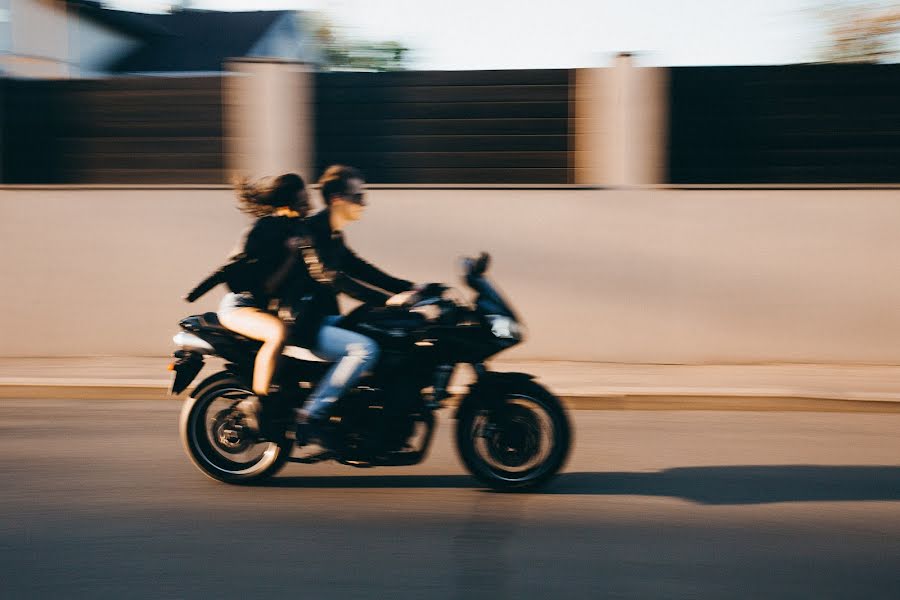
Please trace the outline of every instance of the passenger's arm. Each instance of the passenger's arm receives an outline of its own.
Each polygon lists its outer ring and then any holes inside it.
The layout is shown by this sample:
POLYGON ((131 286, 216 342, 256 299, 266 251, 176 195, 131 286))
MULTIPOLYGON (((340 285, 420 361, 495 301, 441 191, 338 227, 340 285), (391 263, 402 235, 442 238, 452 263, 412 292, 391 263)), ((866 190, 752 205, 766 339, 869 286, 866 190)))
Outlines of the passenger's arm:
POLYGON ((290 238, 285 242, 288 249, 285 259, 276 271, 263 283, 265 291, 268 295, 271 295, 281 288, 287 276, 293 268, 298 263, 298 251, 300 238, 290 238))

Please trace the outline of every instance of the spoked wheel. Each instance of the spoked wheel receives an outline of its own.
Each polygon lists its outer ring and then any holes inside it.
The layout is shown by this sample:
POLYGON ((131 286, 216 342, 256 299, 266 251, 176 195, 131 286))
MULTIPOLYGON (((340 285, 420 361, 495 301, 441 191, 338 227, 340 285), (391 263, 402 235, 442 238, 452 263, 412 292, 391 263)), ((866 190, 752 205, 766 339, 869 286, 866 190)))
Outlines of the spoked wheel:
POLYGON ((503 397, 490 399, 490 402, 472 402, 462 406, 457 427, 457 444, 462 460, 476 478, 493 488, 500 490, 525 490, 543 485, 559 471, 567 456, 570 444, 570 427, 564 409, 556 397, 538 384, 529 381, 512 383, 505 389, 494 390, 503 397))
POLYGON ((243 413, 236 408, 239 401, 252 397, 253 393, 236 379, 227 379, 214 382, 199 390, 185 402, 180 419, 180 435, 188 455, 196 466, 209 477, 228 483, 253 483, 273 475, 285 465, 292 449, 292 441, 285 439, 272 441, 259 439, 244 423, 243 413))

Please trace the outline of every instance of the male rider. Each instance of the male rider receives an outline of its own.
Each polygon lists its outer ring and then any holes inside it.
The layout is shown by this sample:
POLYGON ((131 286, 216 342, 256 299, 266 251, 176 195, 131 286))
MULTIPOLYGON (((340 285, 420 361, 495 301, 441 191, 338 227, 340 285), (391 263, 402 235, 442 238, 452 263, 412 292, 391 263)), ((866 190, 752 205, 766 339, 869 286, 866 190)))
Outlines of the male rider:
POLYGON ((295 338, 309 347, 318 356, 335 363, 312 393, 300 419, 307 422, 305 437, 322 440, 333 403, 355 384, 363 373, 372 369, 377 362, 379 349, 375 341, 364 335, 334 326, 340 318, 337 293, 343 292, 365 302, 380 304, 401 304, 415 292, 413 282, 392 277, 359 257, 346 245, 343 232, 346 225, 362 218, 366 206, 363 176, 356 168, 332 164, 319 179, 325 209, 306 219, 307 231, 316 252, 312 261, 307 261, 312 278, 311 290, 306 291, 305 300, 300 308, 294 332, 295 338))

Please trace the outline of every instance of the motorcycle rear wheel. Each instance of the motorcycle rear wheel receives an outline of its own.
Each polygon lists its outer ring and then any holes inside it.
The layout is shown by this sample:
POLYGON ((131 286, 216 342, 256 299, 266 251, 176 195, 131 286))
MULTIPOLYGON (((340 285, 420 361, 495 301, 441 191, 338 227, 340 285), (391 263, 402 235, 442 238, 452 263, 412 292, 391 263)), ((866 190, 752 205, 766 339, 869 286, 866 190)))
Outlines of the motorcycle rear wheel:
POLYGON ((185 401, 179 420, 179 433, 187 454, 196 467, 207 476, 219 481, 232 484, 252 484, 263 480, 277 473, 286 463, 294 446, 290 440, 284 439, 274 441, 257 439, 243 428, 240 422, 241 414, 233 407, 243 399, 254 395, 240 380, 228 378, 215 381, 195 391, 193 395, 185 401))
POLYGON ((458 416, 456 436, 459 455, 466 467, 478 480, 494 489, 502 491, 523 491, 540 487, 549 482, 563 466, 568 455, 571 441, 571 428, 563 406, 557 397, 536 382, 528 381, 508 385, 492 391, 502 397, 480 402, 471 402, 463 405, 458 416))

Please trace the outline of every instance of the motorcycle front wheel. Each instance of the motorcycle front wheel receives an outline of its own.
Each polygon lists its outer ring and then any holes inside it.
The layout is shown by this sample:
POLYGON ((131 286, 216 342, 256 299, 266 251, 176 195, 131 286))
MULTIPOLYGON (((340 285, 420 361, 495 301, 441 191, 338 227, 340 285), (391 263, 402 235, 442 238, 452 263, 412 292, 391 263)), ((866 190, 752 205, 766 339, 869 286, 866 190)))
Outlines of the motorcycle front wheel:
POLYGON ((457 429, 457 449, 464 464, 477 479, 492 488, 503 491, 522 491, 542 486, 558 473, 565 461, 570 448, 571 430, 564 408, 557 397, 533 381, 520 381, 492 390, 495 397, 464 403, 458 416, 457 429))
POLYGON ((215 381, 195 391, 192 397, 186 400, 181 413, 179 423, 180 436, 189 458, 204 474, 218 481, 235 484, 245 484, 256 483, 277 473, 287 462, 293 446, 291 440, 283 439, 279 441, 261 440, 243 425, 243 416, 236 406, 240 401, 254 395, 240 380, 230 378, 215 381))

